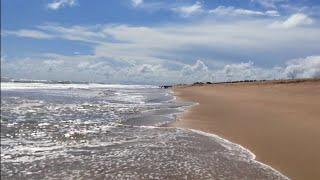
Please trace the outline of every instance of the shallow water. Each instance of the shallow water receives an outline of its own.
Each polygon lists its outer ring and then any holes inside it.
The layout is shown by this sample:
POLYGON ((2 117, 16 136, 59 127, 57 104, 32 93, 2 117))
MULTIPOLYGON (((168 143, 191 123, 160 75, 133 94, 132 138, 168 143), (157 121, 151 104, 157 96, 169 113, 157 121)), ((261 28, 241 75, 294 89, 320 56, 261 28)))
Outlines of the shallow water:
POLYGON ((170 91, 151 86, 137 86, 86 84, 71 84, 67 85, 32 83, 1 83, 1 179, 17 179, 21 178, 32 179, 169 179, 287 179, 276 171, 254 160, 254 155, 244 148, 213 135, 186 129, 159 127, 162 125, 175 120, 175 116, 193 103, 177 103, 170 91))

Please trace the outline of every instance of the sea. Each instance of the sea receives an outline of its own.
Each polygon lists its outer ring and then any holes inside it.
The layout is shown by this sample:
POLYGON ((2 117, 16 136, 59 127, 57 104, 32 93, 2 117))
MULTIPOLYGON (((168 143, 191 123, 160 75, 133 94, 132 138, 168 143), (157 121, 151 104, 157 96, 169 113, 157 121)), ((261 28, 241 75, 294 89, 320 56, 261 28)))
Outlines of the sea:
POLYGON ((1 82, 1 179, 142 179, 193 179, 200 180, 204 179, 233 180, 268 179, 288 179, 287 177, 269 166, 255 160, 255 155, 240 145, 231 142, 216 135, 191 129, 175 128, 167 125, 175 121, 180 114, 197 103, 177 101, 171 90, 148 85, 118 85, 86 83, 39 83, 1 82))

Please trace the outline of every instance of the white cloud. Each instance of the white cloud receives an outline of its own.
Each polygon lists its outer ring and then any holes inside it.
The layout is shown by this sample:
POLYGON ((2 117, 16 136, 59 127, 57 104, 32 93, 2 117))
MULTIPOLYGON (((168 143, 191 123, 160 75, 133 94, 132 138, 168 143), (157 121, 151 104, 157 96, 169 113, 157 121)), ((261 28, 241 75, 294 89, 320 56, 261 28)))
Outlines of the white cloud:
POLYGON ((198 59, 194 65, 186 65, 183 67, 182 74, 185 75, 189 75, 194 73, 192 72, 208 72, 208 68, 203 61, 199 60, 198 59))
POLYGON ((276 16, 280 16, 279 12, 275 10, 269 10, 265 12, 265 15, 276 17, 276 16))
POLYGON ((12 31, 4 31, 4 35, 14 35, 20 37, 24 37, 38 39, 51 39, 55 37, 47 33, 40 31, 36 30, 20 29, 22 30, 12 31))
MULTIPOLYGON (((320 32, 317 26, 304 27, 287 29, 279 28, 267 28, 273 22, 267 19, 253 20, 249 20, 243 21, 234 21, 218 22, 206 21, 182 24, 172 24, 152 27, 144 26, 113 25, 85 26, 61 26, 56 24, 50 25, 39 26, 35 29, 27 31, 39 31, 47 36, 28 36, 36 38, 54 38, 87 42, 92 48, 92 53, 97 57, 103 57, 130 62, 137 60, 144 62, 155 64, 167 61, 178 64, 200 58, 207 59, 214 59, 237 61, 233 59, 225 59, 231 56, 236 57, 252 57, 249 59, 263 58, 267 58, 274 62, 282 63, 285 59, 319 53, 320 32), (305 48, 300 48, 302 43, 305 48)), ((9 35, 21 36, 20 30, 12 31, 9 35)))
POLYGON ((47 25, 49 24, 45 25, 37 26, 38 29, 42 30, 42 32, 47 32, 45 33, 51 34, 57 38, 62 39, 77 41, 80 41, 92 43, 101 43, 107 40, 104 38, 107 38, 106 35, 101 32, 99 32, 101 27, 97 26, 87 26, 89 27, 81 26, 77 26, 65 27, 53 24, 47 25))
POLYGON ((76 5, 76 0, 54 0, 54 1, 48 4, 47 3, 47 8, 53 10, 57 10, 63 7, 69 6, 71 7, 76 5))
POLYGON ((6 55, 3 55, 1 52, 1 58, 0 56, 1 63, 7 62, 6 61, 6 55))
POLYGON ((281 3, 285 3, 289 0, 251 0, 251 2, 253 2, 257 3, 266 8, 271 8, 276 9, 278 4, 281 3))
POLYGON ((282 28, 292 28, 305 25, 309 25, 313 24, 314 20, 309 17, 305 14, 301 13, 291 15, 287 20, 280 22, 282 21, 277 21, 272 24, 271 23, 271 27, 282 28))
POLYGON ((68 56, 53 54, 45 54, 44 56, 2 62, 2 74, 9 77, 18 78, 38 79, 59 80, 90 81, 112 83, 147 84, 158 84, 185 83, 192 83, 198 81, 206 82, 209 81, 222 81, 274 79, 285 78, 303 78, 320 77, 320 56, 311 56, 304 58, 288 61, 286 65, 282 67, 266 68, 256 67, 253 62, 244 62, 227 64, 221 68, 215 69, 210 69, 202 60, 198 60, 193 64, 183 64, 179 65, 175 68, 171 68, 166 64, 150 64, 137 61, 131 64, 123 62, 120 60, 100 59, 90 55, 68 56))
MULTIPOLYGON (((218 81, 248 79, 266 79, 276 77, 286 77, 285 67, 276 69, 267 69, 256 67, 253 63, 241 62, 241 60, 249 58, 258 64, 263 64, 269 67, 276 63, 281 65, 288 59, 319 53, 320 31, 316 24, 309 27, 304 27, 287 29, 281 28, 268 28, 273 20, 267 18, 249 19, 239 21, 214 21, 210 20, 190 23, 172 24, 153 26, 136 26, 111 24, 92 26, 62 26, 58 24, 46 24, 29 30, 25 29, 12 31, 4 31, 4 34, 12 36, 48 39, 53 38, 85 42, 92 48, 91 55, 79 55, 65 56, 49 54, 30 60, 25 59, 14 61, 7 61, 3 70, 10 76, 34 78, 44 78, 60 80, 64 78, 75 78, 71 80, 100 81, 111 83, 178 83, 198 81, 209 81, 213 79, 218 81), (199 58, 204 59, 194 63, 190 63, 199 58), (212 60, 219 62, 216 66, 212 60)), ((302 73, 305 77, 309 73, 302 73)))
POLYGON ((278 73, 273 69, 266 69, 258 67, 255 66, 253 62, 249 61, 249 62, 234 63, 225 65, 222 69, 215 71, 214 75, 217 82, 218 81, 230 81, 249 80, 254 80, 271 79, 278 78, 280 77, 278 73))
POLYGON ((141 5, 144 1, 142 0, 131 0, 133 6, 137 7, 137 6, 141 5))
POLYGON ((126 64, 120 60, 97 59, 95 56, 66 56, 54 54, 46 54, 40 57, 27 58, 14 61, 9 61, 3 62, 3 74, 16 78, 42 79, 53 80, 91 81, 99 82, 114 83, 162 84, 179 83, 189 83, 200 80, 206 80, 203 75, 209 73, 204 64, 199 61, 194 65, 181 65, 175 69, 170 68, 160 64, 156 65, 150 64, 145 64, 137 61, 133 64, 126 64), (189 67, 193 70, 186 77, 180 76, 181 72, 185 67, 189 67), (202 70, 206 70, 203 73, 202 70))
POLYGON ((284 74, 285 72, 286 77, 291 78, 311 78, 309 77, 316 78, 320 78, 320 56, 310 56, 303 59, 300 59, 289 61, 284 69, 284 74))
POLYGON ((183 16, 189 16, 194 14, 201 13, 203 11, 201 2, 197 1, 195 4, 187 6, 184 6, 173 8, 173 12, 174 11, 181 14, 183 16))
POLYGON ((191 65, 184 65, 181 71, 180 79, 185 79, 185 82, 191 83, 197 81, 212 81, 214 78, 212 72, 210 72, 208 68, 203 61, 199 60, 197 60, 195 64, 191 65))
POLYGON ((246 63, 234 64, 227 65, 223 68, 222 72, 224 72, 224 73, 228 79, 233 80, 238 79, 236 80, 245 79, 251 79, 251 78, 255 79, 253 69, 253 63, 251 62, 246 63))
POLYGON ((309 57, 292 60, 287 61, 286 65, 282 67, 262 68, 255 66, 253 62, 226 64, 222 69, 214 71, 215 81, 224 81, 247 80, 258 80, 269 79, 304 78, 320 78, 320 56, 307 56, 309 57))
POLYGON ((143 74, 148 73, 152 73, 156 72, 156 70, 161 66, 157 65, 155 66, 148 64, 141 64, 143 65, 139 66, 137 70, 138 72, 143 74))
POLYGON ((249 16, 279 16, 279 15, 278 11, 272 10, 264 12, 260 11, 256 11, 247 9, 237 8, 230 6, 231 7, 219 6, 218 7, 209 11, 209 13, 221 15, 226 16, 236 16, 240 15, 249 16))
MULTIPOLYGON (((212 23, 212 21, 196 22, 191 24, 169 25, 151 27, 143 26, 113 25, 102 25, 97 27, 75 26, 67 26, 51 25, 39 26, 42 32, 58 38, 88 42, 94 42, 98 43, 97 50, 104 46, 107 48, 100 50, 102 51, 108 48, 115 50, 119 49, 123 54, 125 50, 132 52, 136 52, 142 49, 143 54, 155 53, 160 51, 164 51, 185 48, 188 46, 203 46, 205 47, 223 49, 231 47, 242 50, 252 48, 263 51, 268 50, 271 45, 273 50, 276 47, 290 47, 295 46, 300 49, 300 45, 304 42, 305 46, 318 44, 320 32, 317 27, 313 27, 300 29, 292 29, 288 35, 287 30, 275 29, 269 29, 268 25, 272 22, 267 20, 255 21, 225 22, 218 22, 212 23), (108 37, 112 39, 112 41, 108 40, 108 37)), ((19 34, 20 30, 10 32, 17 32, 13 35, 19 34)))

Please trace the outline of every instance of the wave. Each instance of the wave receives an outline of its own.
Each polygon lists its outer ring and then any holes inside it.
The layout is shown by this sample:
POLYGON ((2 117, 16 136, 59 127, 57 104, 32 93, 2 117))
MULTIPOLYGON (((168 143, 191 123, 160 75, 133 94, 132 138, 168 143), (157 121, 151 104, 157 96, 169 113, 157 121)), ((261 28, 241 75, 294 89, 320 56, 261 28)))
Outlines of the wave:
POLYGON ((248 160, 253 160, 254 162, 259 164, 267 169, 270 169, 276 174, 284 179, 290 180, 289 179, 289 178, 283 174, 272 167, 268 165, 256 160, 256 156, 253 152, 248 149, 244 147, 239 144, 234 143, 217 135, 198 130, 193 129, 189 129, 190 131, 206 136, 211 137, 219 141, 221 144, 222 145, 228 149, 231 150, 238 152, 245 155, 248 160))
POLYGON ((154 86, 109 85, 91 84, 69 84, 17 83, 13 84, 5 84, 8 91, 4 91, 2 98, 1 141, 2 178, 28 178, 32 179, 47 178, 88 178, 92 177, 104 179, 149 179, 150 177, 162 179, 211 179, 215 178, 234 179, 288 179, 274 169, 255 160, 255 155, 241 146, 211 134, 195 130, 169 127, 161 127, 165 124, 172 122, 182 113, 197 103, 185 103, 173 101, 174 97, 170 90, 159 89, 154 86), (45 167, 50 167, 50 171, 44 172, 45 167), (83 91, 84 87, 90 89, 83 91))
POLYGON ((65 84, 55 83, 57 84, 51 83, 24 83, 18 82, 20 83, 14 82, 1 82, 1 90, 15 90, 34 89, 67 89, 71 88, 84 89, 104 88, 121 89, 133 89, 152 88, 158 88, 158 86, 148 85, 131 85, 111 84, 100 84, 96 83, 78 84, 65 84))

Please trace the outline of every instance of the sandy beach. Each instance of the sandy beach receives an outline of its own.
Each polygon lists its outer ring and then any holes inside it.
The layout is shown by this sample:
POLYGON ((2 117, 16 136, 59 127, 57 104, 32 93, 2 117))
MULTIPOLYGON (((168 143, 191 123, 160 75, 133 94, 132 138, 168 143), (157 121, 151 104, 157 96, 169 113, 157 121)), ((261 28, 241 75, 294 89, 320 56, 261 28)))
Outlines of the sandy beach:
POLYGON ((178 86, 173 89, 179 100, 196 102, 200 103, 187 111, 175 122, 170 126, 195 129, 218 135, 233 142, 237 143, 247 148, 255 154, 257 160, 271 166, 290 178, 294 180, 313 180, 320 179, 320 80, 294 83, 265 82, 255 83, 216 84, 210 85, 178 86))

